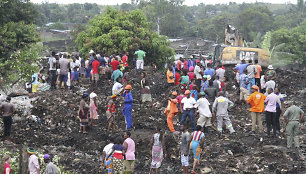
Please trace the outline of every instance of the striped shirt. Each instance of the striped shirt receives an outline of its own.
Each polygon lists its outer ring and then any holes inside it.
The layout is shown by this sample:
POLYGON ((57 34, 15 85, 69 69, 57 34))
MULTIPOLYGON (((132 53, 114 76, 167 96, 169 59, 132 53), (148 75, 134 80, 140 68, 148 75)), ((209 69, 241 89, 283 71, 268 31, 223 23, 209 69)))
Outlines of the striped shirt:
POLYGON ((199 141, 204 137, 204 133, 200 131, 194 131, 192 135, 193 138, 191 139, 195 141, 199 141))

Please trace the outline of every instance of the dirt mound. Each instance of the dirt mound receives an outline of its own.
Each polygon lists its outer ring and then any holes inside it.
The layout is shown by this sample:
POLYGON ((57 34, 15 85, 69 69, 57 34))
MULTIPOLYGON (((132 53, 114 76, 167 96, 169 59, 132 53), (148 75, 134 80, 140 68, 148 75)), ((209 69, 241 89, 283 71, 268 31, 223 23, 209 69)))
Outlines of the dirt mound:
MULTIPOLYGON (((107 123, 105 114, 107 103, 111 94, 111 82, 107 81, 102 81, 99 85, 98 99, 99 103, 99 122, 97 127, 90 127, 87 135, 78 133, 79 125, 77 118, 78 105, 81 99, 81 93, 78 88, 68 91, 59 90, 39 93, 39 97, 33 104, 31 114, 40 118, 41 125, 31 119, 25 119, 15 122, 13 128, 13 141, 18 144, 27 144, 59 155, 64 166, 75 173, 105 173, 105 170, 100 168, 101 154, 103 148, 107 143, 108 136, 107 131, 107 123)), ((235 130, 238 132, 236 136, 230 136, 226 133, 224 137, 220 138, 214 133, 206 134, 205 147, 201 161, 201 168, 202 173, 210 172, 217 173, 301 173, 305 172, 305 164, 297 159, 297 153, 286 149, 286 141, 283 137, 275 139, 251 135, 248 134, 251 128, 250 123, 251 123, 248 111, 237 104, 230 112, 235 130)), ((135 172, 140 174, 145 173, 149 170, 151 159, 149 151, 149 144, 156 125, 161 125, 165 130, 168 158, 163 161, 161 173, 172 173, 181 172, 181 167, 179 155, 179 138, 171 134, 168 130, 166 122, 166 117, 163 113, 169 95, 176 87, 167 88, 165 74, 149 72, 148 77, 152 85, 151 91, 155 108, 146 107, 140 109, 140 78, 132 72, 130 75, 132 77, 134 105, 132 114, 133 124, 135 128, 132 132, 132 137, 135 141, 136 145, 136 155, 137 161, 135 167, 135 172)), ((305 71, 277 70, 278 78, 277 82, 283 93, 287 95, 285 99, 287 108, 293 101, 298 101, 301 107, 305 108, 305 71)), ((121 135, 124 130, 125 126, 124 118, 121 112, 123 99, 116 100, 117 112, 117 122, 121 131, 111 136, 121 135)), ((238 98, 233 88, 229 99, 236 101, 238 98)), ((305 146, 306 140, 305 136, 300 136, 302 146, 305 146)), ((82 87, 87 88, 90 93, 92 89, 85 82, 82 87)), ((303 124, 301 135, 305 135, 305 124, 303 124)), ((174 123, 178 123, 180 115, 175 117, 174 123)), ((305 154, 305 148, 300 151, 305 154)), ((232 72, 228 74, 232 77, 232 72)))

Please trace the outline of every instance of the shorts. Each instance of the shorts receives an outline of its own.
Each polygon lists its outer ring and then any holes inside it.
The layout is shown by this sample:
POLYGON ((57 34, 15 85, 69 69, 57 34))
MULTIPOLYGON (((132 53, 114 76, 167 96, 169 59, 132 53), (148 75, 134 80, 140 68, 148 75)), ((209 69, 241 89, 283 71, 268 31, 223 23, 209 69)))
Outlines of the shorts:
POLYGON ((68 75, 60 75, 59 78, 60 82, 65 82, 66 83, 68 79, 68 75))
POLYGON ((203 115, 200 115, 199 119, 197 121, 197 125, 201 125, 199 126, 203 127, 206 126, 204 127, 212 126, 211 119, 211 117, 207 117, 203 115))
POLYGON ((80 126, 87 126, 88 124, 88 122, 80 122, 80 126))
POLYGON ((189 156, 188 155, 186 156, 183 154, 181 154, 181 163, 183 167, 185 167, 189 166, 189 156))
POLYGON ((37 92, 38 84, 32 84, 32 92, 35 93, 37 92))
POLYGON ((144 61, 142 60, 138 60, 137 59, 136 64, 137 69, 143 69, 144 63, 144 61))
POLYGON ((99 74, 93 73, 93 79, 91 80, 98 81, 99 79, 99 74))

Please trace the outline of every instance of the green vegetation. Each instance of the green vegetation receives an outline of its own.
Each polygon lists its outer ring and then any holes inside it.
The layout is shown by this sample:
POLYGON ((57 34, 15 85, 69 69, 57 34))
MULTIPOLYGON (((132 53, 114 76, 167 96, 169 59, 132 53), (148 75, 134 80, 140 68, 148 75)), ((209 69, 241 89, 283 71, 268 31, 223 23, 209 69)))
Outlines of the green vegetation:
POLYGON ((140 10, 136 10, 129 12, 124 12, 116 10, 112 8, 107 8, 105 13, 90 20, 88 25, 86 31, 81 32, 78 36, 76 40, 80 52, 86 55, 92 49, 110 55, 114 53, 121 53, 126 51, 133 52, 141 46, 147 52, 146 57, 147 55, 147 63, 156 63, 161 66, 166 60, 166 58, 171 56, 174 54, 173 50, 169 46, 169 42, 165 36, 159 36, 158 34, 151 31, 149 23, 148 23, 144 13, 140 10))
POLYGON ((26 79, 31 76, 36 69, 37 69, 36 62, 38 58, 38 54, 40 51, 40 46, 35 45, 39 41, 39 37, 36 31, 36 26, 32 24, 35 22, 35 16, 38 14, 32 3, 26 1, 16 0, 11 0, 9 1, 4 1, 0 2, 0 15, 2 16, 0 20, 0 76, 2 77, 5 84, 14 83, 18 82, 22 79, 26 79))

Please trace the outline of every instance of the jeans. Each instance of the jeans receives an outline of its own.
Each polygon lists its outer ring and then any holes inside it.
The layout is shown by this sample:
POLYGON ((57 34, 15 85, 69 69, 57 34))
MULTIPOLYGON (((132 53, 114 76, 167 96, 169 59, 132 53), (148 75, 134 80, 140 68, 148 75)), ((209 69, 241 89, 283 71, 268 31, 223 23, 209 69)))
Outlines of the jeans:
POLYGON ((270 135, 271 127, 272 124, 273 131, 273 135, 277 136, 276 135, 276 112, 272 112, 266 111, 266 118, 267 130, 267 134, 270 135))
POLYGON ((256 84, 259 88, 260 93, 261 91, 261 85, 260 78, 255 78, 255 86, 256 84))
MULTIPOLYGON (((190 120, 192 126, 192 130, 195 131, 195 127, 194 114, 194 109, 190 109, 192 110, 184 110, 183 113, 182 118, 180 124, 180 125, 184 124, 184 123, 186 120, 187 116, 189 116, 189 120, 190 120)), ((179 130, 181 130, 180 127, 179 130)))
POLYGON ((10 136, 12 121, 12 117, 10 116, 3 116, 4 130, 4 137, 10 136))
POLYGON ((255 78, 248 78, 248 79, 250 83, 248 84, 249 94, 253 93, 251 92, 251 88, 254 84, 255 86, 255 78))
POLYGON ((50 81, 51 86, 50 89, 56 89, 56 81, 57 79, 56 70, 50 70, 50 78, 51 76, 50 81))

